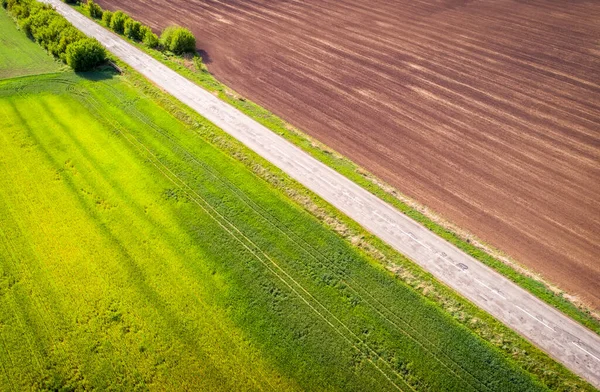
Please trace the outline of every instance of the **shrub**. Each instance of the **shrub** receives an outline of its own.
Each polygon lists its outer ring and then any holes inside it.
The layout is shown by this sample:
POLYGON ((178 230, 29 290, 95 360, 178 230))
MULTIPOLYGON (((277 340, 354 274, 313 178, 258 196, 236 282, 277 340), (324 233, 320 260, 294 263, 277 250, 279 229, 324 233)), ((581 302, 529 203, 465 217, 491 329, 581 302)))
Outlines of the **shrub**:
POLYGON ((158 36, 152 32, 152 31, 149 26, 142 25, 140 28, 140 38, 146 46, 151 48, 155 48, 158 46, 159 42, 158 36))
POLYGON ((68 26, 60 31, 58 35, 54 40, 49 42, 47 49, 55 56, 66 62, 65 55, 67 49, 71 44, 85 39, 85 36, 72 26, 68 26))
POLYGON ((124 35, 129 38, 135 40, 141 40, 143 37, 140 35, 141 23, 133 19, 129 18, 130 19, 127 19, 124 25, 124 35))
POLYGON ((129 19, 130 19, 128 15, 121 11, 116 11, 112 16, 110 24, 110 28, 114 31, 120 34, 124 33, 125 22, 129 19))
POLYGON ((89 14, 92 18, 99 19, 103 18, 103 11, 101 7, 96 3, 92 0, 88 0, 87 5, 87 9, 88 7, 89 14))
POLYGON ((89 38, 85 38, 69 45, 66 51, 66 63, 76 71, 86 71, 91 69, 106 59, 106 51, 96 39, 89 38))
POLYGON ((22 3, 18 1, 8 1, 7 4, 7 9, 9 9, 12 15, 18 20, 20 20, 29 17, 30 15, 28 3, 22 3))
MULTIPOLYGON (((40 17, 32 17, 32 24, 31 28, 32 34, 35 38, 45 49, 50 50, 55 56, 59 56, 61 52, 55 50, 51 50, 54 45, 57 45, 63 34, 70 34, 77 30, 70 29, 72 25, 53 11, 50 14, 50 18, 46 21, 42 14, 40 17)), ((81 34, 79 38, 83 37, 81 34)))
POLYGON ((196 40, 193 34, 189 30, 179 26, 170 26, 164 30, 161 36, 161 43, 165 49, 177 54, 181 54, 185 52, 194 52, 196 48, 196 40))
POLYGON ((102 20, 103 24, 110 28, 111 24, 112 16, 113 16, 113 12, 107 10, 103 11, 102 20))

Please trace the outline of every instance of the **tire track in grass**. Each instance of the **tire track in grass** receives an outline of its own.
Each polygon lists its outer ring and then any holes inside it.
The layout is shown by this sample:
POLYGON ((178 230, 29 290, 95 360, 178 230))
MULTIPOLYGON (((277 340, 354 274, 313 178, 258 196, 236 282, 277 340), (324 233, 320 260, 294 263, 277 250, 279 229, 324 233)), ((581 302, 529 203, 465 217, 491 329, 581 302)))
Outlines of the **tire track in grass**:
MULTIPOLYGON (((224 185, 266 222, 283 234, 293 243, 327 270, 328 266, 318 259, 320 257, 330 261, 328 257, 293 231, 289 229, 281 222, 248 197, 244 192, 232 183, 216 173, 207 165, 194 157, 191 153, 158 127, 146 116, 134 108, 129 113, 168 140, 192 161, 203 168, 210 176, 224 185), (320 256, 315 256, 312 252, 317 252, 320 256), (269 217, 277 221, 275 224, 269 217), (304 242, 304 246, 298 241, 304 242), (281 224, 286 230, 282 229, 281 224)), ((489 387, 451 358, 433 343, 382 303, 369 294, 367 290, 346 273, 333 262, 330 262, 342 279, 347 278, 353 281, 355 285, 372 298, 380 306, 395 317, 415 334, 428 343, 430 347, 427 347, 404 328, 381 313, 378 307, 358 293, 352 286, 345 282, 358 296, 389 323, 394 326, 432 356, 436 360, 459 379, 472 387, 478 389, 472 383, 472 380, 489 390, 489 387), (472 379, 470 382, 462 377, 446 363, 436 356, 435 351, 442 355, 472 379)), ((133 103, 128 101, 128 105, 133 103)))
MULTIPOLYGON (((151 150, 123 127, 117 124, 114 130, 120 134, 133 146, 148 157, 148 162, 152 163, 166 178, 179 188, 212 219, 256 258, 274 275, 280 280, 322 319, 367 359, 397 389, 404 390, 397 384, 362 350, 324 315, 317 307, 321 308, 346 330, 378 360, 383 362, 399 380, 410 389, 415 391, 392 366, 323 305, 307 290, 290 275, 266 253, 229 221, 192 188, 175 174, 154 155, 151 150), (304 293, 318 305, 313 306, 294 286, 304 293), (271 263, 273 268, 261 257, 259 253, 271 263)), ((90 96, 84 96, 86 100, 96 100, 90 96)))
MULTIPOLYGON (((76 89, 70 92, 76 95, 86 101, 89 106, 91 106, 98 116, 102 117, 106 122, 110 123, 112 128, 116 130, 124 128, 121 125, 113 121, 109 120, 104 116, 102 116, 102 111, 100 110, 101 104, 88 94, 76 89), (96 101, 95 104, 90 101, 92 100, 96 101)), ((237 342, 230 338, 228 333, 224 330, 220 324, 216 324, 217 327, 221 329, 222 333, 229 341, 232 344, 237 348, 240 353, 244 352, 240 345, 237 342)), ((216 314, 209 305, 199 297, 195 299, 199 302, 203 309, 207 313, 213 316, 216 314)), ((263 386, 255 378, 252 372, 244 371, 244 372, 254 383, 259 389, 263 390, 263 386)), ((271 390, 277 390, 269 380, 269 379, 261 370, 257 369, 256 370, 262 377, 271 390)), ((132 102, 128 100, 126 107, 130 106, 132 102)), ((116 108, 122 109, 120 105, 115 105, 116 108)), ((134 145, 138 151, 140 150, 134 145)), ((215 323, 210 325, 215 326, 215 323)), ((127 141, 133 145, 129 140, 127 141)))
MULTIPOLYGON (((226 219, 190 187, 164 165, 147 147, 142 145, 141 147, 145 150, 150 162, 168 179, 182 190, 189 199, 193 201, 224 230, 260 261, 262 265, 281 281, 307 305, 311 309, 357 350, 364 355, 365 353, 361 350, 326 317, 320 312, 285 279, 264 261, 252 248, 253 247, 263 254, 273 265, 277 269, 299 288, 303 291, 321 307, 327 312, 330 313, 327 309, 264 252, 259 248, 236 227, 226 219), (211 212, 212 210, 223 222, 216 218, 211 212), (183 189, 188 188, 194 195, 183 189), (241 238, 233 232, 237 231, 242 238, 241 238), (246 244, 242 239, 246 241, 251 245, 246 244)), ((397 389, 402 390, 399 386, 394 383, 368 356, 367 360, 373 364, 397 389)), ((387 366, 392 367, 373 350, 367 346, 369 349, 378 359, 382 359, 387 366)), ((348 327, 333 315, 334 319, 346 329, 354 334, 348 327)), ((126 140, 135 146, 135 142, 131 141, 126 135, 122 134, 126 140)), ((393 372, 404 382, 403 378, 392 369, 393 372)), ((365 343, 355 335, 362 345, 365 343)))
MULTIPOLYGON (((97 115, 104 118, 104 120, 111 123, 111 127, 115 129, 118 127, 123 128, 119 125, 115 126, 113 122, 105 118, 101 113, 103 112, 99 109, 100 103, 95 106, 88 100, 92 99, 88 94, 78 90, 73 90, 71 93, 76 95, 83 99, 88 101, 88 105, 92 106, 97 115)), ((229 341, 232 344, 236 347, 239 353, 243 353, 244 352, 240 345, 232 339, 219 323, 214 324, 209 324, 214 327, 215 325, 221 330, 222 334, 221 336, 225 336, 229 341)), ((195 297, 204 311, 208 314, 212 316, 216 314, 208 304, 199 297, 195 297)), ((256 385, 258 389, 263 390, 263 386, 257 381, 252 372, 248 371, 242 372, 256 385)), ((277 390, 261 370, 257 369, 256 370, 262 377, 271 390, 277 390)), ((131 102, 128 102, 126 106, 130 106, 131 102)), ((114 107, 121 108, 120 106, 116 106, 114 107)))
MULTIPOLYGON (((69 93, 80 97, 84 99, 88 99, 89 95, 77 89, 78 88, 69 87, 69 93)), ((206 303, 199 298, 195 298, 200 304, 205 312, 214 315, 215 313, 206 303)), ((262 390, 262 386, 256 382, 251 372, 243 372, 256 384, 258 388, 262 390)), ((270 383, 269 378, 264 376, 262 372, 258 371, 264 378, 267 384, 275 391, 275 387, 270 383)), ((239 352, 242 353, 242 349, 231 339, 229 339, 231 343, 237 346, 239 352)), ((93 108, 100 117, 101 115, 101 111, 97 106, 93 108)), ((222 328, 223 336, 229 336, 222 328)), ((69 136, 73 142, 74 142, 73 136, 69 136)), ((129 106, 132 102, 128 102, 129 106)), ((89 161, 89 157, 85 158, 89 161)))
MULTIPOLYGON (((170 141, 173 145, 194 162, 201 166, 208 174, 231 190, 247 205, 256 213, 272 226, 285 235, 292 242, 324 267, 327 267, 323 263, 301 244, 280 227, 274 223, 265 215, 266 211, 251 200, 237 187, 217 174, 205 164, 194 157, 190 152, 180 145, 169 136, 161 131, 159 127, 154 124, 143 114, 133 107, 131 114, 159 134, 170 141), (262 210, 262 213, 256 209, 262 210)), ((405 329, 381 313, 377 306, 359 294, 359 298, 365 302, 389 323, 399 329, 403 334, 407 336, 423 349, 428 352, 445 368, 459 379, 475 389, 478 389, 471 383, 474 379, 481 386, 489 390, 489 387, 479 380, 472 374, 461 366, 425 337, 420 337, 430 345, 434 347, 434 349, 427 347, 405 329), (433 350, 441 354, 468 376, 472 378, 472 381, 468 381, 460 375, 446 363, 436 356, 433 350)), ((326 258, 322 253, 313 247, 292 231, 293 235, 298 238, 315 251, 319 253, 321 257, 326 258)), ((342 277, 346 277, 353 280, 362 290, 368 294, 368 290, 356 283, 354 279, 348 276, 343 272, 339 272, 342 277)), ((419 335, 418 331, 412 327, 404 320, 397 318, 415 333, 419 335)), ((377 303, 385 309, 385 310, 397 317, 393 312, 380 302, 377 303)), ((135 102, 127 101, 127 107, 132 106, 135 102)), ((104 86, 109 88, 115 90, 110 86, 104 86)), ((337 267, 335 263, 331 264, 337 267)), ((357 291, 351 287, 355 292, 357 291)))

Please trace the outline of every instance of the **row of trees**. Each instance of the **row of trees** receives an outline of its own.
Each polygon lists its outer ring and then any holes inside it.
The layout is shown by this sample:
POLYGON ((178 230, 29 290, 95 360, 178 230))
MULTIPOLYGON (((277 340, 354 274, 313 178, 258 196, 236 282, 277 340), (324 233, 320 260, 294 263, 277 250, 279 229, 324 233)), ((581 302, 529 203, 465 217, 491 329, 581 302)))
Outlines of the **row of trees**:
POLYGON ((107 10, 103 10, 99 5, 92 0, 88 0, 85 7, 92 18, 100 19, 104 25, 115 32, 133 40, 138 41, 151 48, 155 48, 161 50, 167 50, 176 54, 182 54, 188 52, 193 53, 196 49, 196 39, 192 32, 185 28, 178 26, 171 26, 166 28, 162 33, 160 38, 147 26, 132 18, 122 11, 111 12, 107 10))
POLYGON ((87 37, 73 26, 49 5, 40 3, 35 0, 2 0, 2 5, 17 21, 22 30, 54 56, 66 63, 76 71, 88 71, 106 59, 106 52, 103 46, 95 39, 87 37))

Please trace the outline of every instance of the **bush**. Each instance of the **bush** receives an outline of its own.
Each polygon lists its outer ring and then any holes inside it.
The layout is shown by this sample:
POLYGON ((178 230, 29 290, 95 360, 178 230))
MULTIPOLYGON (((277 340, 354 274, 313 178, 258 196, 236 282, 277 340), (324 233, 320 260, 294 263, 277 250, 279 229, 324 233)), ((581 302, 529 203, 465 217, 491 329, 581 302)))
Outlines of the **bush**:
POLYGON ((130 19, 127 19, 124 25, 124 35, 129 38, 135 40, 141 40, 143 37, 140 35, 141 23, 133 19, 129 18, 130 19))
POLYGON ((65 55, 69 46, 74 43, 85 39, 85 36, 75 28, 72 26, 68 26, 61 31, 54 41, 50 41, 47 49, 55 56, 66 62, 65 55))
POLYGON ((103 24, 110 28, 111 24, 112 16, 113 16, 113 12, 106 10, 107 11, 103 11, 102 20, 103 24))
POLYGON ((89 38, 85 38, 69 45, 66 51, 66 63, 76 71, 86 71, 91 69, 106 59, 106 52, 104 48, 96 39, 89 38))
POLYGON ((161 35, 161 43, 165 49, 177 54, 181 54, 187 52, 195 52, 196 48, 196 40, 193 34, 189 30, 179 26, 170 26, 165 29, 161 35))
POLYGON ((126 21, 130 19, 128 15, 121 11, 116 11, 112 16, 110 24, 110 28, 114 31, 119 34, 123 34, 126 21))
POLYGON ((101 7, 92 0, 88 0, 87 5, 88 10, 89 14, 92 18, 99 19, 103 18, 103 11, 101 7))
POLYGON ((152 32, 152 31, 149 26, 142 25, 140 28, 140 38, 146 46, 151 48, 155 48, 158 46, 159 42, 158 36, 152 32))
POLYGON ((26 18, 30 16, 30 4, 16 0, 7 0, 7 8, 14 17, 19 20, 26 18))

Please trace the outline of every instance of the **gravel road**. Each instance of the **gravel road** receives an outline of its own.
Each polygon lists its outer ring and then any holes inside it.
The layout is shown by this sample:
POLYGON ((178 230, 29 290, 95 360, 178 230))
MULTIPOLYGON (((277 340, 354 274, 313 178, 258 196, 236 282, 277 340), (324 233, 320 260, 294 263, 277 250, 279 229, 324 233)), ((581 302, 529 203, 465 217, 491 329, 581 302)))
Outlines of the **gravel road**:
POLYGON ((139 50, 119 37, 81 15, 59 0, 42 0, 52 5, 74 25, 87 35, 95 37, 111 52, 163 89, 196 111, 333 205, 462 295, 519 333, 595 386, 600 388, 600 337, 538 299, 507 279, 456 248, 343 176, 310 156, 289 142, 139 50))

